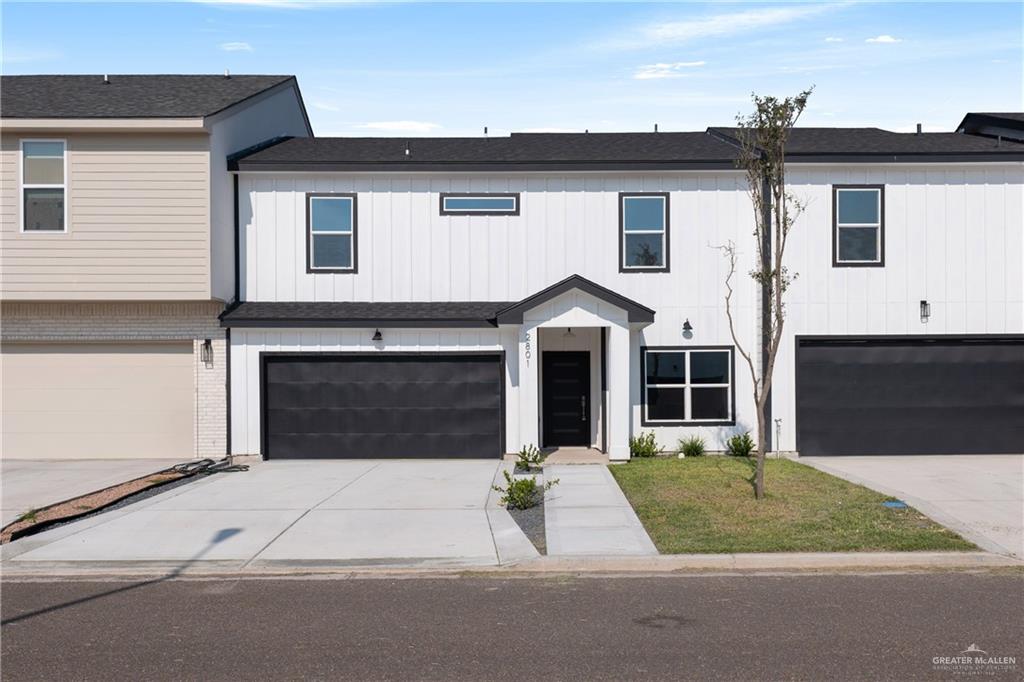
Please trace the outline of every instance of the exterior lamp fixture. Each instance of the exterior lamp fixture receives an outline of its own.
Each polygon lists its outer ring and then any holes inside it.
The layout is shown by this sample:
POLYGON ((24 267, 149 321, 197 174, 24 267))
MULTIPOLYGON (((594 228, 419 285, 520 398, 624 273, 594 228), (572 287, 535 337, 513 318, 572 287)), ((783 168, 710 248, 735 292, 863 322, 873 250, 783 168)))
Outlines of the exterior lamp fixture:
POLYGON ((213 360, 212 340, 210 338, 206 338, 201 347, 201 361, 208 367, 212 366, 213 360))
POLYGON ((930 303, 926 300, 920 300, 920 319, 922 323, 927 323, 930 317, 931 312, 930 307, 930 303))
POLYGON ((684 321, 682 329, 685 335, 687 333, 692 333, 693 328, 688 318, 684 321))
POLYGON ((372 341, 378 342, 383 340, 382 334, 380 330, 376 328, 375 332, 372 337, 372 341))
POLYGON ((572 331, 571 327, 569 327, 565 333, 564 332, 563 337, 568 338, 574 338, 575 336, 572 331))

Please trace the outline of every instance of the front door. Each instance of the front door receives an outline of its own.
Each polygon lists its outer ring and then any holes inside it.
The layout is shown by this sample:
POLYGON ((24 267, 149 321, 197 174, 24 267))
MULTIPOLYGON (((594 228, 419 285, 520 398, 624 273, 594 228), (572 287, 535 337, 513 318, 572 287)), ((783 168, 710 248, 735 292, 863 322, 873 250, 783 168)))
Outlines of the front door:
POLYGON ((590 446, 590 352, 582 351, 561 352, 543 352, 542 357, 542 388, 543 442, 545 447, 564 446, 590 446))

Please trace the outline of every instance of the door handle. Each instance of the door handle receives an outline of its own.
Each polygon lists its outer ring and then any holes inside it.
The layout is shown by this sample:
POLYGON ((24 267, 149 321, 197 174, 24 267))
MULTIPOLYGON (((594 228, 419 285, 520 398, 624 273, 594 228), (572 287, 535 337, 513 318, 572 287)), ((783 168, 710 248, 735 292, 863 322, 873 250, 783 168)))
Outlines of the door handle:
POLYGON ((586 397, 584 394, 581 398, 581 421, 585 422, 587 418, 586 409, 586 397))

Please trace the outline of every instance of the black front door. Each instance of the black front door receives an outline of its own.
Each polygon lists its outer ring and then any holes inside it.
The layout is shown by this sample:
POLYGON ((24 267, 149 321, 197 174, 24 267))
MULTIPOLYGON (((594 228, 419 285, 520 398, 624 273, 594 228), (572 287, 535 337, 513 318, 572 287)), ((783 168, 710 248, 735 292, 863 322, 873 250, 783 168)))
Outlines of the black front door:
POLYGON ((543 352, 542 360, 543 445, 547 447, 560 446, 590 446, 590 361, 589 352, 543 352))

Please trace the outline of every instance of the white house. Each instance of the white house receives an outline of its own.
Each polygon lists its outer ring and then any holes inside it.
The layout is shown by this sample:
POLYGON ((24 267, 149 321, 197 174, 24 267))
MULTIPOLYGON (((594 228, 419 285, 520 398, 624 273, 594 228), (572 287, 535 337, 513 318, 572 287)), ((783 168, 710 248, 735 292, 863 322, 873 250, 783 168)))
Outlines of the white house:
MULTIPOLYGON (((312 138, 284 140, 230 160, 238 179, 238 299, 221 318, 229 334, 230 453, 271 457, 496 457, 527 445, 595 447, 620 460, 629 457, 629 437, 651 429, 666 449, 687 434, 702 434, 711 450, 723 449, 729 435, 755 429, 750 374, 730 335, 724 307, 726 262, 717 246, 732 240, 742 251, 733 308, 740 345, 760 359, 761 294, 747 272, 754 267, 753 215, 733 131, 715 128, 695 133, 519 134, 497 138, 312 138)), ((1024 441, 1024 192, 1024 143, 969 133, 900 134, 874 129, 807 129, 793 131, 788 182, 809 205, 794 229, 788 259, 798 277, 789 294, 789 315, 772 397, 773 449, 819 454, 1020 452, 1024 441)))

